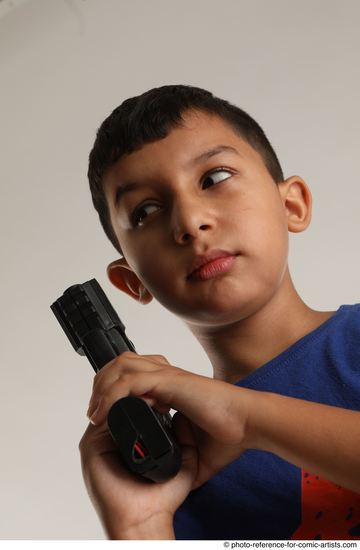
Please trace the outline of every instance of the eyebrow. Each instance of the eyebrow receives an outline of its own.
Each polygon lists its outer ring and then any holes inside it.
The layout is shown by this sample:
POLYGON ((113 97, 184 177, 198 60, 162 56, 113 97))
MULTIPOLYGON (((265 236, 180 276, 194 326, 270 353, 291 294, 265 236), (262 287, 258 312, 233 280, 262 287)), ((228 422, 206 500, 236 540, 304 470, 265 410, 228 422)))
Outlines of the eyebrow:
MULTIPOLYGON (((187 164, 188 167, 193 167, 201 162, 221 153, 226 152, 236 153, 234 154, 240 155, 239 151, 234 147, 226 145, 220 145, 213 148, 202 153, 196 157, 192 159, 187 164)), ((144 183, 134 181, 130 181, 119 185, 116 191, 114 202, 116 207, 119 203, 121 198, 126 194, 133 191, 146 186, 146 184, 144 183)))
POLYGON ((230 152, 235 153, 238 155, 240 154, 238 150, 235 148, 231 146, 225 145, 220 145, 213 148, 211 149, 202 153, 198 156, 193 159, 189 162, 189 166, 192 166, 197 164, 202 161, 212 157, 223 152, 230 152))

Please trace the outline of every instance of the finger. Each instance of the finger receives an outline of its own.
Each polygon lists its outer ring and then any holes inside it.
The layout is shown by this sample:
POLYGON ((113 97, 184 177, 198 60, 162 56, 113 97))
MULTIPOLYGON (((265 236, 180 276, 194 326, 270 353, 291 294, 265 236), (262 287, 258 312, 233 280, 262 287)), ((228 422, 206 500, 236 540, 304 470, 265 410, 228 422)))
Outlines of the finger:
POLYGON ((143 371, 155 370, 158 365, 170 365, 166 358, 160 355, 139 355, 135 353, 126 351, 115 358, 102 368, 98 372, 95 376, 93 382, 93 389, 100 387, 104 380, 115 380, 119 373, 136 370, 145 370, 143 371))
POLYGON ((152 398, 156 396, 148 395, 159 380, 159 376, 157 372, 148 372, 145 376, 143 372, 136 372, 123 376, 108 387, 106 391, 101 396, 95 409, 90 416, 90 420, 93 424, 98 425, 105 421, 109 410, 116 401, 129 395, 132 395, 138 397, 146 396, 148 398, 152 398))
POLYGON ((106 425, 105 424, 97 426, 95 426, 89 423, 78 445, 80 453, 83 456, 90 457, 91 454, 100 454, 116 450, 117 448, 113 440, 110 435, 106 425))
POLYGON ((94 377, 93 382, 93 391, 99 384, 103 378, 105 378, 114 371, 116 372, 117 369, 123 369, 123 362, 127 360, 131 361, 131 359, 140 357, 136 353, 129 351, 125 351, 113 359, 105 365, 98 371, 94 377))
POLYGON ((141 355, 141 357, 148 358, 153 361, 159 363, 164 364, 171 365, 171 364, 164 356, 156 354, 151 355, 151 354, 147 355, 141 355))
MULTIPOLYGON (((155 398, 145 394, 146 395, 141 395, 137 396, 147 403, 147 405, 155 410, 161 414, 168 414, 172 407, 167 404, 161 402, 155 398)), ((86 414, 89 419, 92 418, 96 411, 97 412, 98 406, 102 397, 100 397, 96 402, 94 406, 89 408, 86 414)), ((117 397, 116 401, 122 397, 117 397)))
POLYGON ((162 414, 168 414, 172 407, 167 404, 162 403, 157 400, 153 398, 149 398, 145 396, 139 396, 143 399, 154 409, 158 412, 162 414))
MULTIPOLYGON (((129 372, 150 372, 154 370, 158 370, 159 366, 170 365, 164 357, 160 356, 140 356, 132 352, 125 352, 110 362, 99 371, 94 378, 92 394, 89 402, 87 414, 91 416, 92 413, 96 408, 101 395, 105 393, 111 385, 119 379, 125 374, 129 372)), ((150 400, 148 405, 152 405, 156 402, 150 400)))

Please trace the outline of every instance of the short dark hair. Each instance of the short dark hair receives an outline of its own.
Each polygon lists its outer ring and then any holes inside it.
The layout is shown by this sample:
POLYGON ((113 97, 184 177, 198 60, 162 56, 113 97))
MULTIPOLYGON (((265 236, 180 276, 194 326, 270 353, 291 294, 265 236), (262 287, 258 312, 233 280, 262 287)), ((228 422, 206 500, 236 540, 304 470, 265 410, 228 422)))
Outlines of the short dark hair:
POLYGON ((94 144, 89 156, 88 175, 93 204, 99 215, 100 221, 106 234, 116 249, 122 254, 121 247, 111 224, 108 206, 103 189, 103 178, 106 170, 119 160, 123 155, 139 149, 145 144, 165 138, 171 129, 181 125, 184 121, 182 115, 189 110, 196 110, 219 116, 226 122, 251 146, 260 154, 267 169, 275 182, 279 183, 284 179, 281 166, 273 148, 259 124, 243 110, 223 99, 216 97, 209 91, 188 85, 167 85, 151 89, 140 95, 127 99, 110 114, 103 122, 98 130, 94 144))

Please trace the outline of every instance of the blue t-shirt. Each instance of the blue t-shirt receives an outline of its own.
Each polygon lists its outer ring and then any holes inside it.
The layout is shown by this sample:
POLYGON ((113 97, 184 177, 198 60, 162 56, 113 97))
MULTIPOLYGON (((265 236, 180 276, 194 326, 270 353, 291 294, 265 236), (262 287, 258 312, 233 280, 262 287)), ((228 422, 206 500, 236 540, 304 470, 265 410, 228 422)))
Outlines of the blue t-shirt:
MULTIPOLYGON (((192 491, 175 514, 174 525, 176 539, 205 540, 236 540, 299 539, 360 539, 360 494, 344 489, 299 468, 269 452, 256 450, 247 450, 237 459, 196 490, 192 491)), ((334 315, 313 331, 299 340, 279 355, 235 384, 240 387, 271 392, 321 403, 360 411, 360 304, 340 306, 334 315)))

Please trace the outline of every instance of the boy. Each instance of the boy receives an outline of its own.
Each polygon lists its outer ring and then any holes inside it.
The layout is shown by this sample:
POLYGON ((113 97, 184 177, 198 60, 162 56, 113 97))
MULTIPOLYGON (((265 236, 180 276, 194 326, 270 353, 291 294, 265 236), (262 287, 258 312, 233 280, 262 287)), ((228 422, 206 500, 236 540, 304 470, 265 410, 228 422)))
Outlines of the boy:
POLYGON ((294 288, 288 268, 288 232, 304 232, 311 220, 311 194, 305 182, 298 175, 284 179, 277 157, 260 126, 242 110, 202 89, 182 85, 156 88, 124 102, 101 125, 91 154, 88 173, 93 200, 106 233, 122 257, 108 265, 108 276, 114 285, 145 305, 154 298, 183 320, 208 354, 214 370, 213 380, 170 365, 164 357, 125 353, 109 363, 96 375, 88 412, 91 421, 80 443, 83 473, 87 489, 109 538, 123 539, 269 539, 360 538, 360 386, 359 365, 360 305, 342 305, 337 311, 321 312, 308 308, 294 288), (174 427, 182 452, 182 466, 178 476, 163 484, 151 484, 136 478, 121 467, 105 424, 108 409, 118 399, 129 394, 140 396, 162 413, 175 408, 174 427))

